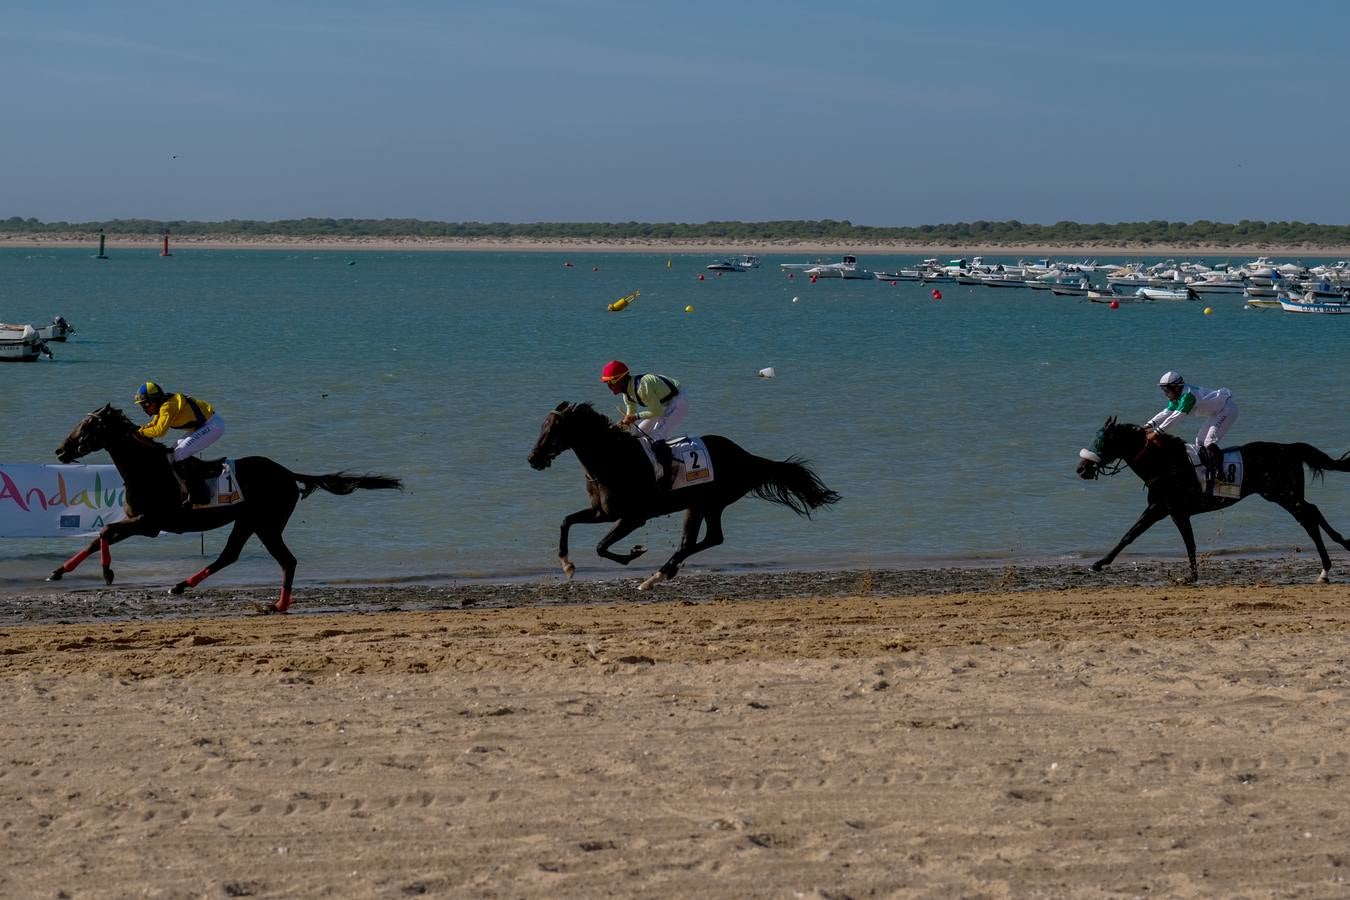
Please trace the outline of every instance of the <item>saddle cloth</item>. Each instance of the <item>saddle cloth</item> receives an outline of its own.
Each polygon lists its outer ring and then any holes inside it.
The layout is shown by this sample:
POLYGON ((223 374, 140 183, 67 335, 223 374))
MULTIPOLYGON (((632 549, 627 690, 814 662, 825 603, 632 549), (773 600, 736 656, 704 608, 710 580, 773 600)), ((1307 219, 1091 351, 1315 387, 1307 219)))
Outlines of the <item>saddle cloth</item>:
MULTIPOLYGON (((1243 480, 1243 458, 1240 450, 1230 449, 1223 452, 1223 463, 1216 475, 1213 494, 1216 498, 1240 499, 1243 480)), ((1201 461, 1197 447, 1193 444, 1187 444, 1187 450, 1190 461, 1195 469, 1197 479, 1202 490, 1206 488, 1207 476, 1207 469, 1201 461)))
MULTIPOLYGON (((672 437, 667 442, 673 457, 674 476, 671 483, 671 490, 698 484, 711 483, 714 479, 714 472, 708 452, 702 438, 688 436, 672 437)), ((656 479, 660 479, 662 472, 660 464, 655 455, 648 440, 639 441, 651 462, 656 479)))

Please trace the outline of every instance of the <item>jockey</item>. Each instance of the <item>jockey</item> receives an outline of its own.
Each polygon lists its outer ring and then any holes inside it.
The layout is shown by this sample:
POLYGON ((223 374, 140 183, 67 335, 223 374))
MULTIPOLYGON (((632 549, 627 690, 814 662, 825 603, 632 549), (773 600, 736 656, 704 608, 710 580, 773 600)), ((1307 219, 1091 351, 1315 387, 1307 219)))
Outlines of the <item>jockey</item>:
POLYGON ((605 365, 600 380, 609 386, 612 393, 622 396, 626 412, 618 423, 624 427, 633 426, 650 441, 652 449, 666 473, 657 486, 668 488, 672 477, 671 454, 666 442, 685 417, 688 405, 687 392, 682 389, 678 381, 659 374, 644 374, 633 376, 624 362, 614 360, 605 365))
POLYGON ((175 470, 195 495, 189 498, 189 503, 206 503, 210 498, 201 496, 205 486, 197 479, 186 479, 178 464, 189 457, 196 455, 223 436, 225 428, 223 421, 208 402, 180 393, 168 394, 155 382, 147 381, 136 390, 135 402, 153 419, 138 430, 140 435, 154 440, 165 435, 170 428, 189 431, 188 435, 179 439, 169 453, 175 470))
POLYGON ((1219 442, 1238 418, 1238 410, 1230 391, 1225 388, 1213 390, 1192 384, 1188 386, 1179 372, 1170 371, 1161 376, 1159 386, 1168 401, 1167 405, 1146 423, 1145 427, 1163 433, 1191 414, 1204 418, 1196 438, 1196 445, 1201 451, 1201 460, 1212 473, 1222 465, 1222 453, 1219 442))

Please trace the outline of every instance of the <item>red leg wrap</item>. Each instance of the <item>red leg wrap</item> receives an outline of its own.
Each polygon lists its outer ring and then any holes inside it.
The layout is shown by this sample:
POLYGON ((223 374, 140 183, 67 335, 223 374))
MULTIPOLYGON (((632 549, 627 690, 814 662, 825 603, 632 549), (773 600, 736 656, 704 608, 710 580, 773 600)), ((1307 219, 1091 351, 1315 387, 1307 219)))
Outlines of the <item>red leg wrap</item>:
POLYGON ((73 556, 63 564, 64 571, 71 572, 91 554, 91 549, 86 548, 73 556))
POLYGON ((209 576, 210 572, 209 567, 208 568, 204 568, 187 579, 186 584, 190 587, 195 587, 209 576))
POLYGON ((289 588, 283 588, 280 597, 274 606, 277 611, 286 611, 292 603, 292 596, 289 588))
POLYGON ((110 544, 104 539, 100 539, 101 565, 106 569, 110 567, 111 559, 110 544))

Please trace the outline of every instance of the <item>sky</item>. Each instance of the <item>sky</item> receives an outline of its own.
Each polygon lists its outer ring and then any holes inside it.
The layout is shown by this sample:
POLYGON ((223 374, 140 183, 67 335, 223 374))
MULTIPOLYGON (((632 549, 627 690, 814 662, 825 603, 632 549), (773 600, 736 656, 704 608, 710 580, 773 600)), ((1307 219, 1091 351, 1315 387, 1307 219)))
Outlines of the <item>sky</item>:
POLYGON ((989 2, 557 0, 194 3, 141 0, 132 4, 6 0, 0 6, 0 214, 48 221, 398 218, 450 221, 686 222, 830 218, 879 227, 1013 219, 1031 223, 1167 220, 1350 222, 1350 73, 1345 64, 1350 5, 1337 2, 989 2))

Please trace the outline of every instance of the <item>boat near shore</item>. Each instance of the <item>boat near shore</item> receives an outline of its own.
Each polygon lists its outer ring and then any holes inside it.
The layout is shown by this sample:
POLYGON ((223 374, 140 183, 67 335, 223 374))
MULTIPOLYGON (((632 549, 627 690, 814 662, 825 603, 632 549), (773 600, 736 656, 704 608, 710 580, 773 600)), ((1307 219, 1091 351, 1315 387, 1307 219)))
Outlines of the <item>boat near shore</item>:
POLYGON ((49 358, 53 356, 45 341, 30 324, 18 327, 10 326, 0 327, 0 361, 33 361, 44 355, 49 358))

